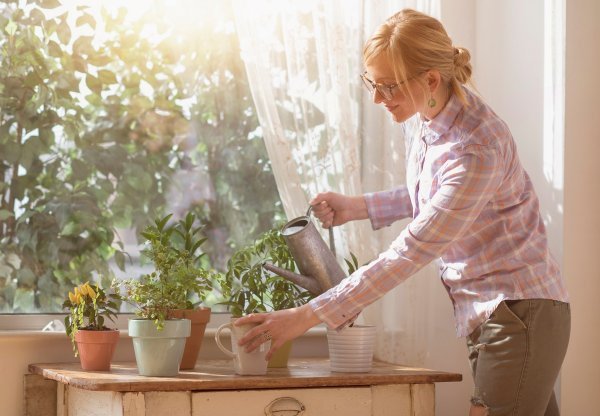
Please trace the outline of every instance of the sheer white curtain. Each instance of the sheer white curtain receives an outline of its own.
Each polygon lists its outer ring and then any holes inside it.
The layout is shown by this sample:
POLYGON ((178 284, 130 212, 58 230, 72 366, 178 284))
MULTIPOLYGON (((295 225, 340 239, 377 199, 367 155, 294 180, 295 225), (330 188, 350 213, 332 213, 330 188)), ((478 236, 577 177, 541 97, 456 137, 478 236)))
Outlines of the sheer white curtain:
MULTIPOLYGON (((371 98, 362 87, 359 75, 362 70, 362 48, 364 41, 384 19, 403 7, 412 7, 433 15, 439 15, 439 0, 418 1, 364 0, 246 1, 234 0, 236 27, 254 101, 284 208, 288 218, 304 215, 311 197, 318 192, 329 190, 355 195, 389 188, 403 183, 405 175, 405 137, 411 130, 394 123, 384 111, 370 102, 371 98)), ((431 327, 428 316, 428 279, 420 279, 415 275, 362 313, 362 319, 378 326, 376 357, 386 361, 417 365, 422 363, 426 354, 427 334, 431 327)), ((364 263, 376 257, 379 252, 385 249, 405 224, 399 224, 373 233, 368 220, 335 227, 336 246, 340 263, 352 252, 364 263)), ((433 273, 434 268, 430 265, 419 274, 433 273)))

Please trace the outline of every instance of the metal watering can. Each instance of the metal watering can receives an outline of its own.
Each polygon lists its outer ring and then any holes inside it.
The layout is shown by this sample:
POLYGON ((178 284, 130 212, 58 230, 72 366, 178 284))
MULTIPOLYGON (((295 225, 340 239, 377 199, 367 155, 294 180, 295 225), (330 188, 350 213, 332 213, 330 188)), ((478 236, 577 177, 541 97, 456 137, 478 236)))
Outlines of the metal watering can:
POLYGON ((310 217, 312 206, 310 206, 305 216, 298 217, 285 224, 281 229, 281 233, 296 263, 301 274, 295 273, 268 263, 263 264, 263 267, 307 290, 313 294, 318 295, 337 285, 347 276, 337 261, 335 254, 335 249, 332 226, 329 230, 330 249, 323 240, 310 217))

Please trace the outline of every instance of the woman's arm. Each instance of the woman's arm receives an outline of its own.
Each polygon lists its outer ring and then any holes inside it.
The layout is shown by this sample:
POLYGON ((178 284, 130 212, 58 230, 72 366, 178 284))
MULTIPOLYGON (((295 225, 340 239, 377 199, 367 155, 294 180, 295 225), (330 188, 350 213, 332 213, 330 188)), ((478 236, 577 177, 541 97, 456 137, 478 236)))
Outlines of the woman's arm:
POLYGON ((389 225, 398 220, 405 218, 412 217, 413 209, 407 186, 403 185, 391 190, 365 194, 365 200, 371 222, 372 228, 376 230, 389 225))
POLYGON ((324 228, 341 225, 349 221, 355 220, 370 219, 374 230, 389 225, 395 221, 412 215, 412 206, 406 186, 401 186, 392 190, 366 194, 359 196, 347 196, 333 192, 318 193, 310 202, 315 215, 321 222, 324 228))
POLYGON ((434 259, 440 257, 450 244, 465 233, 494 195, 501 183, 504 172, 502 159, 493 147, 477 146, 467 151, 461 156, 448 162, 440 173, 440 186, 430 200, 392 243, 389 249, 380 254, 378 258, 369 264, 360 268, 338 285, 313 300, 309 303, 321 321, 325 322, 330 328, 342 327, 367 306, 401 283, 434 259))

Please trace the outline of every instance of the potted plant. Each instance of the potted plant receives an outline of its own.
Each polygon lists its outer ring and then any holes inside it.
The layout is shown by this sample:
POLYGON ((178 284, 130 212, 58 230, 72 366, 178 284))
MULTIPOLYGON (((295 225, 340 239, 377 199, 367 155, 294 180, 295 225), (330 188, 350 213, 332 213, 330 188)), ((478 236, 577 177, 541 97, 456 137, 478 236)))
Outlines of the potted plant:
MULTIPOLYGON (((191 212, 185 218, 172 226, 167 226, 172 214, 156 220, 153 225, 146 227, 142 235, 146 238, 148 247, 142 252, 154 263, 155 270, 139 279, 128 279, 115 284, 124 287, 123 299, 137 307, 136 314, 142 319, 133 319, 129 321, 129 330, 134 342, 134 346, 139 372, 143 375, 172 376, 178 373, 185 349, 186 339, 191 333, 192 324, 185 312, 180 314, 176 311, 183 309, 192 310, 194 297, 201 303, 211 291, 216 274, 201 267, 199 261, 203 254, 196 254, 205 239, 199 236, 200 228, 194 226, 195 216, 191 212), (177 316, 187 316, 182 319, 177 316)), ((195 335, 199 338, 190 348, 196 349, 189 368, 194 366, 206 324, 210 316, 210 309, 204 308, 201 312, 200 333, 195 335)))
POLYGON ((93 371, 110 371, 110 364, 119 336, 119 331, 105 326, 105 317, 112 321, 118 310, 117 304, 97 285, 92 285, 88 282, 85 283, 74 288, 73 292, 68 292, 68 297, 63 304, 63 308, 68 308, 70 312, 65 318, 66 333, 71 339, 75 356, 79 356, 82 369, 93 371))
MULTIPOLYGON (((194 213, 188 213, 185 218, 177 223, 172 227, 159 229, 151 226, 152 232, 144 234, 148 241, 159 238, 163 238, 173 254, 186 264, 189 272, 197 275, 193 286, 189 286, 184 297, 176 308, 168 310, 168 318, 189 319, 191 323, 191 333, 186 342, 180 366, 182 370, 194 368, 200 351, 206 327, 210 320, 211 309, 202 305, 213 288, 214 282, 218 280, 219 275, 202 267, 201 260, 205 253, 199 251, 201 246, 207 239, 201 235, 202 227, 195 225, 196 219, 194 213)), ((159 260, 150 253, 147 253, 156 265, 159 260)))
MULTIPOLYGON (((251 313, 285 309, 303 305, 313 297, 311 293, 265 269, 263 265, 267 262, 294 272, 297 266, 277 226, 261 235, 254 243, 235 252, 228 262, 227 272, 221 282, 222 293, 227 300, 223 304, 227 305, 234 319, 251 313)), ((269 363, 269 367, 286 367, 292 344, 288 342, 275 353, 269 363)))

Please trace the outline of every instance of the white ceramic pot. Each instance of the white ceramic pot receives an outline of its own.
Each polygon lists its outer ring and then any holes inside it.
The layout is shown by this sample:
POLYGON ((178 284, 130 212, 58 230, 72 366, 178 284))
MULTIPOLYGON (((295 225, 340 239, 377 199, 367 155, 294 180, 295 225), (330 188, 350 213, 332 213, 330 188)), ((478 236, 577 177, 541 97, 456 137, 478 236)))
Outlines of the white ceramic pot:
POLYGON ((128 323, 129 334, 132 338, 134 347, 134 351, 139 374, 145 376, 161 376, 166 377, 178 375, 180 363, 183 356, 186 339, 190 334, 191 330, 191 321, 188 319, 174 319, 165 321, 163 329, 159 331, 152 320, 138 319, 130 319, 128 323))
POLYGON ((371 372, 376 332, 376 326, 357 325, 345 328, 340 331, 332 330, 328 330, 327 334, 331 372, 371 372))

